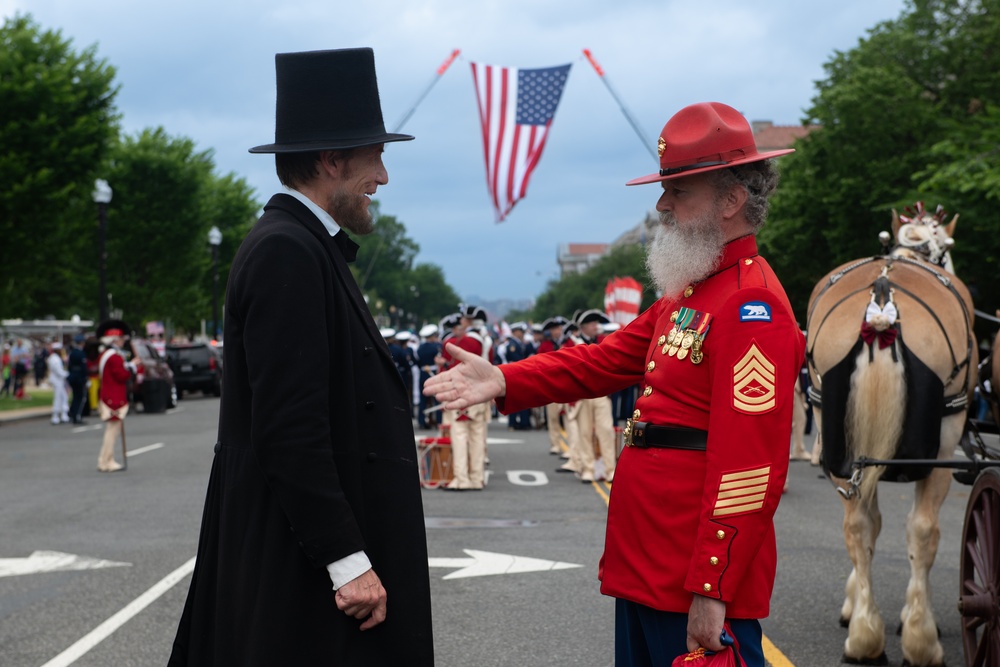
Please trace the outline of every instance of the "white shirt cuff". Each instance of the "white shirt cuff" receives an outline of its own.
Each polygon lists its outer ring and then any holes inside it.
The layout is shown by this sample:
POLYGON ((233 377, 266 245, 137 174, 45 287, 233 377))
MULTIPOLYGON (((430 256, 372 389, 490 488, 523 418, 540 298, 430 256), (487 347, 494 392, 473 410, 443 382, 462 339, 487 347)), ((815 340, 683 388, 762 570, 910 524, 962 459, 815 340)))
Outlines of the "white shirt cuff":
POLYGON ((360 551, 334 562, 330 563, 326 566, 333 585, 333 590, 337 590, 342 586, 356 578, 365 572, 372 568, 370 561, 364 551, 360 551))

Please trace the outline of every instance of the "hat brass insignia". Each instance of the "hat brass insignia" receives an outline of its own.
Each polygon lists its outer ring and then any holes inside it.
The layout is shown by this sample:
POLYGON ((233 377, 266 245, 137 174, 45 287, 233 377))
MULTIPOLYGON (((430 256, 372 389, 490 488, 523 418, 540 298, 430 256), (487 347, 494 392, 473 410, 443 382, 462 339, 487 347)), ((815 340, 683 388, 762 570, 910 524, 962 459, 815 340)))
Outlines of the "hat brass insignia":
POLYGON ((658 158, 659 156, 661 159, 666 147, 666 143, 662 135, 658 140, 657 153, 658 151, 658 158))

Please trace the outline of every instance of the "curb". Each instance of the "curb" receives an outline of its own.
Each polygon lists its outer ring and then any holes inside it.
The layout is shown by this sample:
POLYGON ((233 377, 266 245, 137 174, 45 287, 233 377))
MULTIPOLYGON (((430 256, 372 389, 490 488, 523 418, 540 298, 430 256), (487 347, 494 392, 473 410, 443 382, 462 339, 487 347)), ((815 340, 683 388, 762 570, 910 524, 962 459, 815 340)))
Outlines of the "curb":
POLYGON ((0 412, 0 425, 10 422, 14 422, 37 418, 50 417, 52 412, 51 407, 40 407, 38 408, 29 408, 10 411, 0 412))

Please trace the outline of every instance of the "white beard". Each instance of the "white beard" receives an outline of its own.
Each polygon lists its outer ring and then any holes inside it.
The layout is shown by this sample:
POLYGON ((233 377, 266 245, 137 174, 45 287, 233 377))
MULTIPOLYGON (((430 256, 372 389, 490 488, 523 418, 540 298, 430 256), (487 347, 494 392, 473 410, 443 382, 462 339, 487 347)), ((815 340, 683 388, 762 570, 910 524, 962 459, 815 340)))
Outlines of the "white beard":
POLYGON ((651 243, 647 246, 645 262, 648 274, 661 295, 671 299, 677 298, 686 287, 707 277, 717 269, 722 257, 725 241, 725 237, 720 225, 717 211, 713 210, 698 218, 679 224, 670 212, 660 212, 661 225, 651 243))

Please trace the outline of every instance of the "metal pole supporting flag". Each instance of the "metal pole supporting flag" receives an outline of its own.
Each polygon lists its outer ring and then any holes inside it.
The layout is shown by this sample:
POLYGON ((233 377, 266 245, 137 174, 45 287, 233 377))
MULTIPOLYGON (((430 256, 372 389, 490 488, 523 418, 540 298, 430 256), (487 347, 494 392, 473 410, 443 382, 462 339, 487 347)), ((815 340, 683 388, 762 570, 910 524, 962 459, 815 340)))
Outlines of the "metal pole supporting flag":
POLYGON ((443 74, 457 57, 460 53, 460 49, 455 49, 436 71, 435 75, 416 101, 403 117, 394 130, 396 133, 400 132, 405 124, 409 119, 417 108, 443 74))
POLYGON ((583 49, 583 53, 588 60, 619 106, 621 111, 628 121, 644 146, 650 153, 654 160, 658 163, 659 159, 653 150, 651 145, 643 135, 636 121, 624 105, 600 66, 592 55, 589 49, 583 49))

